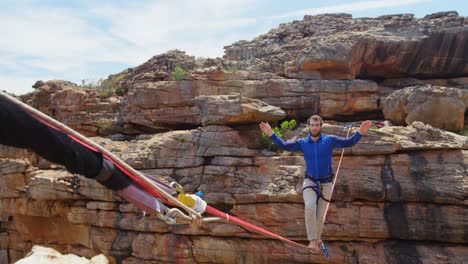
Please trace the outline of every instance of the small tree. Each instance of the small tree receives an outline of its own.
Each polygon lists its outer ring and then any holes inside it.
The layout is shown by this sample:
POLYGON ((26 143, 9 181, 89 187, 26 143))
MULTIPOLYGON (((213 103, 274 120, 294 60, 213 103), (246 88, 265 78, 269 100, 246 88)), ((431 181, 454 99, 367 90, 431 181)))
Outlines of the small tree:
POLYGON ((172 80, 179 81, 183 80, 185 78, 186 72, 184 69, 179 66, 176 66, 172 72, 171 74, 172 80))
MULTIPOLYGON (((279 127, 273 127, 272 129, 275 134, 279 137, 281 138, 288 132, 296 127, 297 123, 294 119, 291 120, 282 122, 279 127)), ((270 138, 269 136, 262 132, 260 140, 260 145, 265 149, 276 151, 278 150, 278 148, 273 142, 270 138)))

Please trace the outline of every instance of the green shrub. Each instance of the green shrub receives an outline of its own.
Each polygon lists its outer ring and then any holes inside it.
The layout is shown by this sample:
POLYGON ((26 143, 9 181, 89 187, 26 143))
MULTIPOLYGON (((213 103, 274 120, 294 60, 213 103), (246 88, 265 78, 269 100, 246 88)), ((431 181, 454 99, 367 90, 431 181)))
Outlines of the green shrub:
POLYGON ((126 74, 127 73, 121 73, 116 75, 113 75, 106 79, 100 79, 94 82, 90 81, 82 80, 82 82, 79 86, 85 89, 92 89, 97 90, 101 98, 106 98, 110 96, 114 93, 117 95, 122 96, 127 92, 127 88, 124 88, 122 85, 123 80, 126 74))
POLYGON ((238 68, 234 66, 230 66, 226 68, 226 72, 232 73, 236 73, 238 70, 238 68))
POLYGON ((122 96, 127 93, 128 89, 124 87, 119 86, 119 88, 118 86, 115 90, 115 94, 119 96, 122 96))
POLYGON ((110 95, 110 91, 106 90, 103 90, 99 91, 99 96, 102 98, 108 98, 110 95))
POLYGON ((179 81, 183 80, 185 78, 186 72, 184 69, 177 65, 171 73, 172 80, 179 81))
POLYGON ((112 132, 113 124, 111 120, 105 119, 103 119, 98 121, 98 134, 102 135, 104 134, 108 134, 112 132))
MULTIPOLYGON (((289 131, 293 129, 297 126, 297 122, 293 119, 291 120, 282 122, 279 127, 273 127, 272 129, 273 131, 278 137, 283 138, 283 135, 286 135, 289 131)), ((260 140, 260 145, 265 149, 276 151, 278 150, 278 148, 273 142, 270 138, 269 136, 262 132, 260 140)))
POLYGON ((467 136, 468 138, 468 127, 464 127, 464 129, 463 129, 457 133, 460 135, 465 136, 467 136))

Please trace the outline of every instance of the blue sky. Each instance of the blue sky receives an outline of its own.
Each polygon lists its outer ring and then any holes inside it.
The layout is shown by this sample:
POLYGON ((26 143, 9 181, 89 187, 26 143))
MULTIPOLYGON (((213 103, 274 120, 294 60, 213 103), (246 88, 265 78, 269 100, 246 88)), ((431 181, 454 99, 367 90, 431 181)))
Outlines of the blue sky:
POLYGON ((464 0, 396 0, 389 1, 377 0, 330 0, 326 1, 304 0, 285 1, 281 0, 235 0, 229 1, 219 0, 113 1, 106 0, 98 1, 83 0, 59 1, 18 1, 0 0, 0 89, 19 94, 32 91, 31 87, 36 80, 62 79, 78 83, 82 80, 95 80, 140 64, 154 56, 172 49, 179 49, 197 57, 221 57, 225 46, 242 39, 249 40, 276 27, 280 24, 300 19, 306 14, 333 13, 340 12, 349 13, 356 17, 373 17, 386 14, 413 13, 417 18, 433 12, 454 10, 463 16, 468 16, 468 2, 464 0))

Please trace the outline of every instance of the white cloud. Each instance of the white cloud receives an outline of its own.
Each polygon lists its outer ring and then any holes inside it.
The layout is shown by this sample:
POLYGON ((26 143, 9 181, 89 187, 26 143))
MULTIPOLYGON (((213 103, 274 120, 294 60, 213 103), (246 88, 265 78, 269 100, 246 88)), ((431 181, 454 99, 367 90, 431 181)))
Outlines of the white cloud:
POLYGON ((22 76, 18 77, 0 76, 0 83, 1 85, 0 90, 5 90, 5 91, 19 95, 27 93, 33 91, 32 85, 34 84, 36 80, 40 79, 39 77, 33 78, 35 77, 22 76))
MULTIPOLYGON (((136 54, 140 60, 142 55, 146 60, 150 56, 179 47, 184 47, 189 54, 200 56, 222 56, 222 48, 218 44, 228 41, 236 41, 229 37, 223 37, 223 33, 234 28, 250 26, 256 24, 256 18, 244 18, 240 16, 245 10, 256 7, 255 1, 251 0, 230 1, 208 0, 196 1, 180 0, 178 1, 160 1, 147 4, 121 7, 108 5, 96 7, 91 11, 100 17, 106 18, 110 25, 109 32, 116 37, 134 45, 134 48, 141 51, 136 54), (199 47, 191 48, 190 44, 199 47)), ((130 58, 130 62, 136 62, 130 58)))
POLYGON ((199 1, 180 0, 168 1, 128 2, 127 6, 112 5, 90 4, 89 9, 55 8, 44 6, 39 3, 19 4, 16 8, 0 8, 0 36, 0 72, 11 73, 0 76, 7 87, 17 87, 18 92, 28 89, 38 79, 46 79, 38 73, 57 78, 69 78, 74 81, 96 76, 93 70, 98 64, 111 63, 133 66, 140 64, 157 54, 176 48, 187 51, 191 55, 209 57, 223 56, 223 46, 236 41, 241 37, 239 33, 227 34, 228 30, 251 26, 257 23, 255 19, 241 17, 245 11, 253 8, 261 3, 253 0, 228 1, 224 0, 203 0, 199 1))
POLYGON ((18 63, 22 67, 31 67, 55 73, 62 73, 66 71, 78 71, 89 63, 105 61, 114 61, 117 57, 112 51, 123 47, 117 42, 98 29, 94 28, 72 11, 65 9, 47 9, 38 7, 33 10, 23 10, 19 13, 12 15, 4 13, 0 14, 0 19, 5 26, 0 27, 0 35, 8 37, 0 38, 0 50, 8 54, 10 59, 7 63, 10 69, 18 67, 18 63))
POLYGON ((1 21, 9 26, 0 27, 0 34, 9 37, 0 39, 1 47, 17 54, 27 56, 31 55, 36 56, 44 56, 65 57, 78 52, 79 54, 91 49, 96 48, 98 41, 92 38, 87 38, 82 35, 86 34, 87 28, 86 23, 80 19, 75 17, 65 10, 57 10, 47 11, 47 17, 40 11, 46 11, 40 9, 35 12, 28 10, 19 15, 1 15, 1 21))
POLYGON ((294 17, 300 17, 306 15, 311 15, 329 13, 349 13, 359 11, 363 11, 373 9, 393 7, 403 6, 408 5, 431 1, 432 0, 400 0, 386 1, 379 0, 375 1, 361 1, 347 4, 343 4, 327 6, 316 8, 312 8, 299 10, 285 13, 275 16, 268 17, 271 19, 280 19, 294 17))

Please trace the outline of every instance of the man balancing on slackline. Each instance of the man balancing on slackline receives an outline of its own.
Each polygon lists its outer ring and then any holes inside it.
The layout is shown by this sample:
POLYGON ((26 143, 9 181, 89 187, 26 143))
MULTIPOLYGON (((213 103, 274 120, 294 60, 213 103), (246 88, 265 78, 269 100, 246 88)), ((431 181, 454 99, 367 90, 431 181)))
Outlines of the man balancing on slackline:
POLYGON ((290 142, 285 142, 275 134, 268 123, 264 122, 260 123, 260 129, 271 138, 274 143, 281 149, 293 152, 302 151, 304 160, 306 164, 305 177, 303 184, 303 197, 305 205, 305 220, 307 237, 310 242, 308 247, 315 251, 320 251, 319 244, 323 227, 325 209, 332 195, 334 173, 331 166, 332 158, 332 150, 335 148, 345 148, 354 146, 369 129, 372 125, 372 122, 368 120, 362 123, 358 132, 354 133, 351 137, 343 138, 333 135, 326 135, 321 133, 323 122, 321 117, 317 115, 313 115, 306 121, 310 132, 307 137, 298 139, 290 142))

